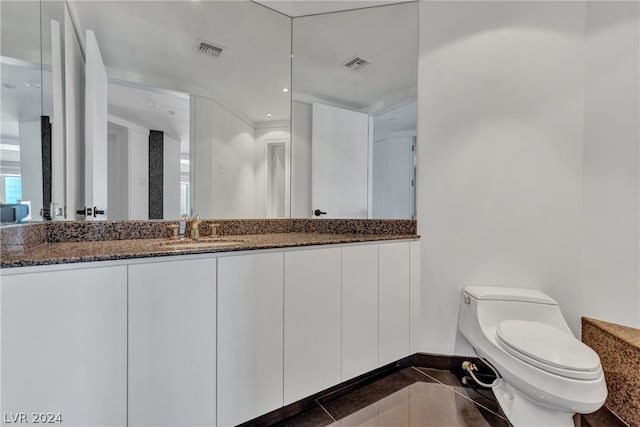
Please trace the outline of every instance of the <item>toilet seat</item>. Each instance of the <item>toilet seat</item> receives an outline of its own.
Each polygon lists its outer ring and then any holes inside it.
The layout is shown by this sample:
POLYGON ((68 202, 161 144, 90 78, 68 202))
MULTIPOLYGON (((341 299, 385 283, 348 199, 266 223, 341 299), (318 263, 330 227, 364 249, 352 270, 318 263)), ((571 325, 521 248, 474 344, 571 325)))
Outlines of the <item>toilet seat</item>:
POLYGON ((597 379, 601 374, 601 367, 598 355, 590 348, 578 340, 570 334, 552 326, 538 322, 517 320, 505 320, 500 323, 496 330, 496 340, 501 347, 516 358, 551 373, 565 377, 584 380, 597 379))

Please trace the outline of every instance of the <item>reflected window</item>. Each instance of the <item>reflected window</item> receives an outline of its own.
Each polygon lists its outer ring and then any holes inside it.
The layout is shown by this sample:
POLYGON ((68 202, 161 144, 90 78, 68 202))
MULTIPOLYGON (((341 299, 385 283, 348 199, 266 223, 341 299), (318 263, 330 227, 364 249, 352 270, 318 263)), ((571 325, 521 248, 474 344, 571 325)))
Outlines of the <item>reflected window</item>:
POLYGON ((188 182, 181 182, 180 187, 180 212, 185 213, 191 213, 190 206, 190 187, 188 182))
POLYGON ((22 199, 22 182, 21 177, 17 176, 7 176, 4 183, 5 185, 5 198, 7 204, 15 204, 22 199))

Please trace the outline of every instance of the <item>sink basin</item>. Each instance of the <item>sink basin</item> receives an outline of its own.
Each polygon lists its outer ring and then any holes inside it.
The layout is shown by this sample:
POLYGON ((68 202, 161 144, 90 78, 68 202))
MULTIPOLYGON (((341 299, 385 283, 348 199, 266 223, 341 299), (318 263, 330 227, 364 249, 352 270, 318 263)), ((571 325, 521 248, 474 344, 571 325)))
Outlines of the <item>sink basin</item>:
POLYGON ((196 241, 192 240, 181 240, 162 242, 157 245, 163 248, 177 250, 212 249, 230 246, 235 246, 246 242, 246 240, 238 239, 230 239, 216 238, 214 239, 204 239, 196 241))

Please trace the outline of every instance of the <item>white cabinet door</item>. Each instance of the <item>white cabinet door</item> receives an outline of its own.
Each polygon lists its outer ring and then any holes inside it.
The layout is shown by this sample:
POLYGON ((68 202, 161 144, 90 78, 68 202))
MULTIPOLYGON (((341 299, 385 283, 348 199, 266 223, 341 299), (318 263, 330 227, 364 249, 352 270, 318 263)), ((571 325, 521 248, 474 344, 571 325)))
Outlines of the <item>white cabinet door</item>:
POLYGON ((379 367, 378 366, 378 245, 343 247, 342 252, 342 382, 379 367))
POLYGON ((341 248, 325 248, 319 249, 285 252, 284 346, 284 404, 286 405, 336 384, 340 382, 341 370, 341 248))
POLYGON ((263 254, 222 257, 218 262, 218 426, 236 425, 283 406, 283 253, 267 253, 263 254))
POLYGON ((216 417, 216 259, 193 260, 167 261, 129 266, 129 344, 128 390, 129 426, 215 426, 216 417))
POLYGON ((2 413, 7 414, 26 413, 28 422, 32 422, 31 413, 51 412, 62 416, 62 425, 87 426, 126 426, 126 381, 127 361, 126 338, 126 266, 121 266, 3 276, 1 282, 2 413))
POLYGON ((393 362, 410 354, 410 242, 398 242, 396 243, 385 243, 379 245, 379 299, 380 303, 379 312, 379 362, 380 366, 393 362))

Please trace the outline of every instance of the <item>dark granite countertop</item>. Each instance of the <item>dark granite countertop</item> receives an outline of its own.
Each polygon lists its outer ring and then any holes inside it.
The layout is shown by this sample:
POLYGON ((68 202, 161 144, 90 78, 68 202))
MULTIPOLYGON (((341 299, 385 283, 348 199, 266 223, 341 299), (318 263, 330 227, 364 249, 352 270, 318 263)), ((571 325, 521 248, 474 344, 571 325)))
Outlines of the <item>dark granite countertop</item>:
POLYGON ((389 240, 414 239, 420 236, 413 234, 359 234, 315 233, 269 233, 271 234, 235 235, 228 235, 217 237, 204 237, 197 243, 189 240, 181 242, 166 238, 156 239, 111 240, 74 242, 46 243, 28 249, 3 256, 0 262, 0 268, 74 263, 181 255, 282 248, 389 240))

